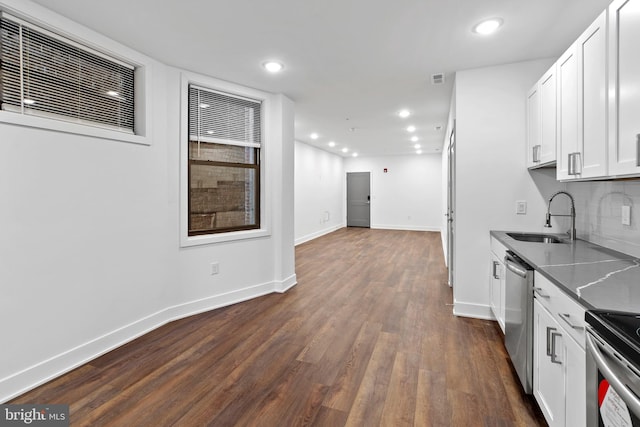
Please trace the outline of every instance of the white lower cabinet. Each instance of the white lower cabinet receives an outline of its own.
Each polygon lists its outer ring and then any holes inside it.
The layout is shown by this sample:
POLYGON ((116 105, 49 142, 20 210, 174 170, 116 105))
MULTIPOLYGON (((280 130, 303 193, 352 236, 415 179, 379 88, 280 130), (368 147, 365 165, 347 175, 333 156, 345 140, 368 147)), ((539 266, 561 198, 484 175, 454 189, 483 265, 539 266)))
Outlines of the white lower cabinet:
POLYGON ((492 237, 491 240, 490 267, 490 298, 491 310, 499 325, 504 334, 505 329, 505 272, 504 259, 506 248, 496 239, 492 237))
POLYGON ((544 307, 535 299, 534 304, 534 395, 550 427, 563 426, 565 418, 565 398, 566 394, 562 358, 563 337, 558 324, 544 307))
POLYGON ((534 346, 533 368, 534 376, 533 383, 534 395, 550 427, 560 426, 572 427, 586 425, 586 397, 585 374, 586 364, 584 345, 584 310, 545 278, 536 273, 535 279, 536 295, 534 299, 534 346))

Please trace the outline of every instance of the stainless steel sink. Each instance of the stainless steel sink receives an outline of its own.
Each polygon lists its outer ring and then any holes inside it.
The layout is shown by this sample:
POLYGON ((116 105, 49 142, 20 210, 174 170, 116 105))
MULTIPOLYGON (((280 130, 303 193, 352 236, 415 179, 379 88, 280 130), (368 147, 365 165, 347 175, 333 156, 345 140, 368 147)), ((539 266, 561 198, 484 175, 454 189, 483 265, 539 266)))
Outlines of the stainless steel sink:
POLYGON ((564 243, 564 241, 556 237, 547 234, 533 233, 505 233, 510 237, 516 240, 521 241, 529 242, 546 243, 564 243))

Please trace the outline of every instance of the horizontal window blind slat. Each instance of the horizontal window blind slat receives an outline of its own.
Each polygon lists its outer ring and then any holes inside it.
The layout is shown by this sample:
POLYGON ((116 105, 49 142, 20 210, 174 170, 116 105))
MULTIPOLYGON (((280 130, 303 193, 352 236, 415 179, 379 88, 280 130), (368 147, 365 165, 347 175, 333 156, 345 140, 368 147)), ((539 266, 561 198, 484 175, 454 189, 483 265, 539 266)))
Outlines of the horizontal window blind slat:
POLYGON ((94 55, 102 57, 108 61, 117 63, 133 70, 135 66, 127 63, 116 58, 114 58, 88 46, 82 44, 74 41, 53 31, 46 29, 5 12, 0 11, 0 19, 7 22, 10 22, 18 26, 22 26, 24 28, 33 29, 52 39, 60 40, 72 46, 77 47, 83 51, 87 51, 94 55))
POLYGON ((4 110, 86 124, 96 124, 103 127, 134 133, 135 105, 135 71, 134 67, 98 53, 79 44, 32 25, 27 25, 22 21, 7 20, 5 15, 0 15, 0 56, 2 66, 1 81, 3 88, 0 101, 4 110))
POLYGON ((241 144, 253 144, 248 146, 259 147, 261 142, 261 105, 260 101, 225 94, 215 91, 203 89, 192 85, 189 89, 189 133, 201 139, 206 139, 213 142, 218 141, 234 141, 241 144))

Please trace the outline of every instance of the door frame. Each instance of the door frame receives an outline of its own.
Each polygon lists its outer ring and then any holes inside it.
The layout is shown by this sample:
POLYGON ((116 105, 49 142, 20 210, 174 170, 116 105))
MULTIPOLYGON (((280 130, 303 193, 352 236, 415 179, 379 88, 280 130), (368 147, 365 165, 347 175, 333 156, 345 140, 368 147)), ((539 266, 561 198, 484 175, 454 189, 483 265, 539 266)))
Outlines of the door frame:
POLYGON ((448 170, 447 185, 447 210, 445 214, 447 225, 447 257, 448 285, 454 287, 455 257, 455 196, 456 160, 455 156, 456 142, 456 123, 454 119, 447 149, 448 170))

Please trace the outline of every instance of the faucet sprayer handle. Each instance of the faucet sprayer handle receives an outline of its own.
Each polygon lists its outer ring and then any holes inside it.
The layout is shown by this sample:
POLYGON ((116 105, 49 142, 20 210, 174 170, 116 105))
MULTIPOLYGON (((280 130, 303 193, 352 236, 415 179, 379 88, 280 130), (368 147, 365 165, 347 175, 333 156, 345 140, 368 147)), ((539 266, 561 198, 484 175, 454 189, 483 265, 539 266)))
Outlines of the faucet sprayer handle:
POLYGON ((551 214, 548 212, 546 215, 546 221, 544 225, 545 228, 550 228, 552 227, 551 222, 551 214))

